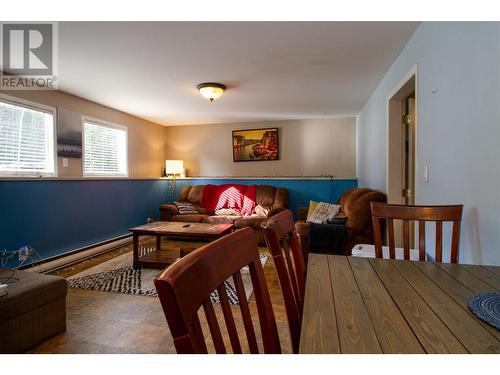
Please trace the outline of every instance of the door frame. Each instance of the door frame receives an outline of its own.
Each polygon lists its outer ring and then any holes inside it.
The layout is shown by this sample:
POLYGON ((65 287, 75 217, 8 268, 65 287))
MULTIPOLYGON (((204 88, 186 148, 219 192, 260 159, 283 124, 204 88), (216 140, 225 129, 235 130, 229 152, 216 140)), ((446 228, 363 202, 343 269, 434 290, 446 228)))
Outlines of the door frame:
POLYGON ((390 91, 386 98, 386 192, 389 193, 390 177, 389 179, 390 174, 389 153, 391 116, 390 103, 391 99, 400 91, 407 82, 414 78, 415 82, 415 120, 414 124, 415 128, 415 147, 414 151, 415 153, 414 157, 415 161, 414 180, 414 203, 417 204, 418 160, 418 129, 419 125, 418 120, 418 63, 413 66, 395 86, 390 91))

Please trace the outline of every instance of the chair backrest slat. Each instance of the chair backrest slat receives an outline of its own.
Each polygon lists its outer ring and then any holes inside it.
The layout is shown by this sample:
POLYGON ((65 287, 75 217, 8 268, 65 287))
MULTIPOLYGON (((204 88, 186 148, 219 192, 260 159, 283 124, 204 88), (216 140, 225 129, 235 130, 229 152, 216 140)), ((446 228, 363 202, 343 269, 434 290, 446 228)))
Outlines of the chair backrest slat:
MULTIPOLYGON (((393 259, 395 258, 395 249, 394 230, 394 225, 393 220, 392 218, 388 218, 388 223, 389 243, 389 250, 390 258, 393 259)), ((376 231, 380 232, 380 228, 376 231)), ((379 223, 378 219, 376 223, 379 223)))
POLYGON ((403 245, 404 259, 410 259, 410 221, 419 221, 419 260, 425 260, 426 249, 425 224, 426 221, 436 221, 436 245, 435 260, 442 263, 442 254, 443 222, 453 222, 451 249, 450 262, 455 264, 458 260, 458 251, 460 236, 460 226, 462 215, 463 205, 429 206, 412 206, 389 204, 375 202, 371 202, 372 218, 372 222, 374 231, 375 253, 376 257, 383 258, 382 245, 382 240, 380 220, 387 219, 388 225, 389 242, 390 258, 394 258, 394 228, 393 219, 403 220, 403 245))
POLYGON ((296 250, 291 250, 294 262, 294 266, 297 283, 298 291, 300 297, 301 306, 300 310, 303 311, 303 300, 305 293, 305 284, 306 270, 305 261, 301 250, 299 241, 298 236, 295 231, 293 235, 289 235, 288 239, 289 247, 292 249, 298 249, 296 250))
MULTIPOLYGON (((292 288, 293 292, 297 297, 303 295, 299 289, 298 284, 296 270, 292 262, 290 251, 288 244, 288 237, 284 237, 280 242, 282 247, 282 252, 286 261, 286 265, 288 270, 288 278, 291 283, 292 288)), ((302 300, 300 297, 298 299, 299 305, 300 310, 302 305, 302 300)))
POLYGON ((300 334, 305 286, 305 268, 302 251, 299 244, 292 213, 290 210, 285 210, 271 217, 261 225, 263 229, 269 251, 271 252, 277 273, 284 300, 292 341, 293 352, 298 353, 300 340, 300 334))
MULTIPOLYGON (((372 216, 372 225, 374 233, 375 256, 377 258, 383 258, 382 245, 382 238, 380 220, 378 217, 372 216)), ((392 243, 392 252, 394 252, 394 230, 392 224, 392 219, 388 224, 392 226, 392 230, 389 230, 389 240, 390 252, 392 243)))
POLYGON ((250 353, 254 354, 258 354, 259 352, 250 311, 247 300, 242 278, 240 271, 237 271, 233 276, 235 287, 239 302, 240 309, 242 316, 246 334, 249 347, 250 353))
POLYGON ((221 307, 233 352, 238 353, 242 352, 235 322, 226 292, 225 281, 232 276, 237 290, 243 320, 252 353, 258 352, 255 332, 249 335, 248 330, 253 328, 241 276, 238 271, 247 265, 253 288, 265 353, 281 353, 281 348, 275 318, 257 246, 256 232, 250 228, 245 228, 225 236, 192 252, 174 263, 162 272, 154 281, 175 345, 177 353, 207 353, 207 347, 198 317, 198 310, 203 306, 216 352, 225 354, 226 350, 216 315, 209 297, 214 290, 218 291, 221 307))
POLYGON ((196 342, 198 346, 200 351, 205 354, 208 352, 207 349, 206 343, 203 337, 203 333, 199 319, 198 315, 195 315, 193 323, 193 332, 195 336, 195 342, 196 342))
POLYGON ((406 259, 410 259, 410 244, 409 225, 409 220, 405 219, 403 221, 403 238, 404 258, 406 259))
POLYGON ((229 336, 233 353, 241 355, 242 351, 236 327, 232 313, 227 294, 225 284, 221 284, 217 289, 218 294, 220 301, 226 326, 229 336))
POLYGON ((451 253, 451 259, 457 259, 458 257, 459 240, 460 236, 461 222, 460 220, 457 220, 453 222, 452 236, 451 253))
POLYGON ((425 241, 426 241, 425 236, 425 221, 421 220, 419 220, 419 261, 424 261, 425 259, 425 255, 426 249, 425 251, 426 246, 425 241))
POLYGON ((438 262, 442 262, 442 233, 443 235, 442 221, 436 221, 436 249, 435 260, 438 262))
POLYGON ((207 298, 203 305, 203 307, 209 328, 214 346, 217 354, 225 354, 226 351, 223 339, 217 319, 210 298, 207 298))
POLYGON ((257 305, 258 312, 262 336, 263 340, 264 352, 274 354, 281 353, 281 347, 278 334, 269 293, 266 286, 263 270, 259 259, 258 259, 248 265, 250 271, 253 287, 254 285, 254 294, 257 305))

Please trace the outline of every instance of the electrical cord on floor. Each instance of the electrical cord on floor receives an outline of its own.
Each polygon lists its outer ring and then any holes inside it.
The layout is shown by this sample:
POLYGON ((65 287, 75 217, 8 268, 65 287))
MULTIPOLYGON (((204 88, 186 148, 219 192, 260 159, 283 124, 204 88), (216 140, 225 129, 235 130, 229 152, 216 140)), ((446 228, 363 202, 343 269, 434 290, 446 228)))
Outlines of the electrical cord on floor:
POLYGON ((12 272, 10 276, 5 277, 1 277, 0 280, 0 284, 6 284, 10 281, 13 280, 13 282, 16 282, 20 280, 14 277, 14 276, 17 270, 17 268, 14 269, 10 271, 12 271, 12 272))
MULTIPOLYGON (((26 244, 27 251, 26 255, 16 267, 11 269, 12 273, 8 276, 0 277, 0 284, 14 283, 19 281, 19 279, 14 277, 18 269, 24 266, 24 265, 30 258, 32 261, 33 255, 41 261, 41 257, 37 250, 26 244)), ((6 264, 8 260, 13 259, 15 254, 19 254, 20 250, 13 251, 12 253, 7 256, 5 256, 8 251, 4 250, 2 255, 4 256, 1 263, 2 267, 6 264)))

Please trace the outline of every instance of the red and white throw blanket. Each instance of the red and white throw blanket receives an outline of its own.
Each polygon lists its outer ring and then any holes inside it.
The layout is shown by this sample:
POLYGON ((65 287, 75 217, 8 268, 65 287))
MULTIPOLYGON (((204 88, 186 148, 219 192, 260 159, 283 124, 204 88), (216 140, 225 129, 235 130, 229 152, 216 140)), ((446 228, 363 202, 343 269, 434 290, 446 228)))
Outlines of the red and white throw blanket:
POLYGON ((210 211, 214 211, 224 208, 231 208, 243 215, 250 215, 254 212, 256 197, 256 185, 225 184, 221 185, 215 185, 207 184, 204 188, 202 198, 203 206, 210 211))

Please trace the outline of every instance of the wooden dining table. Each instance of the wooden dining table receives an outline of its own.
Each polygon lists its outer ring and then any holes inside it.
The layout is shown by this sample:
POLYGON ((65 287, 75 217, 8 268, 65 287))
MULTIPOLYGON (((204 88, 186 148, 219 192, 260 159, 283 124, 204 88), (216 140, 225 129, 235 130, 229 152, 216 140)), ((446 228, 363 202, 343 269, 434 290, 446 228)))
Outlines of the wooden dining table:
POLYGON ((500 267, 488 266, 350 257, 335 255, 309 254, 303 316, 300 343, 300 353, 500 353, 500 331, 476 317, 468 308, 468 299, 477 292, 500 290, 500 267))

